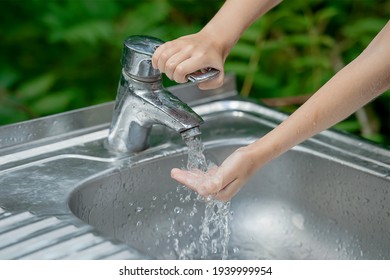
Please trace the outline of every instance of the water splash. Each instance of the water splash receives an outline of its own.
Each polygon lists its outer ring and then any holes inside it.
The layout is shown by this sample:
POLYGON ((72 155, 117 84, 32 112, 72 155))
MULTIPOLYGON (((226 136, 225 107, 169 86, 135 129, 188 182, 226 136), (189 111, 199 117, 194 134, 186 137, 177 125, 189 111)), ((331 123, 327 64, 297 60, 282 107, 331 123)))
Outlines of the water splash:
MULTIPOLYGON (((229 224, 230 210, 230 202, 222 202, 216 199, 211 196, 206 199, 198 195, 197 200, 205 203, 205 212, 201 227, 201 233, 199 239, 200 259, 228 259, 228 246, 230 234, 229 224)), ((187 169, 190 170, 197 169, 204 172, 216 165, 207 163, 204 153, 204 146, 199 135, 200 134, 189 137, 185 134, 183 138, 188 148, 188 154, 187 169)), ((192 243, 190 247, 194 250, 194 244, 192 243)))
POLYGON ((202 228, 201 235, 199 241, 201 248, 201 259, 210 259, 218 258, 219 254, 221 259, 228 259, 228 246, 230 234, 229 225, 230 202, 222 202, 215 199, 211 199, 206 202, 205 215, 202 224, 202 228))

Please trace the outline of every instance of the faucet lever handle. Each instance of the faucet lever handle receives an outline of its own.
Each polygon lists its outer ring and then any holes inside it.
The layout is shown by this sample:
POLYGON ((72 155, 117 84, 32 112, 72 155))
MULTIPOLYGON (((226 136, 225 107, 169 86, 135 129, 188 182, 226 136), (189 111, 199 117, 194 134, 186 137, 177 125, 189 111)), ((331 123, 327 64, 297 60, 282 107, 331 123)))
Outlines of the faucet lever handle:
POLYGON ((187 74, 187 79, 192 82, 195 83, 199 83, 214 79, 215 78, 219 75, 220 71, 214 68, 208 67, 192 73, 188 75, 187 74))

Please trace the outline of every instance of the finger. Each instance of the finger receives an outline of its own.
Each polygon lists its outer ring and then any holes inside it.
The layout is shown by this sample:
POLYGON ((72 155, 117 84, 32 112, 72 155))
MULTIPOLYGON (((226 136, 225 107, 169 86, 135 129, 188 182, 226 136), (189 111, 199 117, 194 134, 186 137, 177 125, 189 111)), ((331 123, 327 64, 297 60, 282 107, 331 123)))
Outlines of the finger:
MULTIPOLYGON (((186 82, 187 80, 187 75, 197 71, 201 69, 212 68, 218 69, 222 74, 223 72, 223 66, 216 62, 211 61, 211 60, 206 57, 200 57, 196 55, 191 55, 188 59, 183 61, 178 65, 177 66, 173 74, 173 79, 182 83, 186 82)), ((219 80, 215 83, 220 85, 222 81, 223 83, 223 75, 220 74, 215 78, 219 80)), ((215 80, 214 79, 210 81, 210 82, 215 80)), ((216 87, 218 86, 214 86, 214 88, 216 87)))
POLYGON ((199 170, 194 170, 188 171, 175 168, 171 170, 171 177, 176 180, 180 183, 193 190, 202 196, 206 197, 214 194, 220 190, 222 185, 222 178, 219 176, 216 168, 211 169, 206 173, 199 170))
POLYGON ((152 64, 153 68, 158 69, 158 61, 162 53, 163 53, 164 45, 161 45, 157 47, 152 56, 152 64))
POLYGON ((222 86, 224 81, 224 74, 222 70, 217 77, 211 80, 203 82, 198 84, 199 89, 204 90, 214 89, 218 88, 222 86))
POLYGON ((161 72, 165 73, 165 68, 167 60, 173 55, 178 52, 178 50, 172 42, 167 42, 157 48, 152 58, 152 64, 154 64, 161 72), (154 62, 153 60, 154 57, 154 62))
POLYGON ((199 190, 200 187, 199 182, 201 182, 201 176, 203 175, 196 171, 190 171, 182 170, 177 168, 173 168, 171 171, 171 177, 180 183, 193 190, 199 193, 200 191, 202 194, 202 190, 203 189, 199 190))
POLYGON ((187 76, 187 75, 196 71, 202 68, 205 68, 205 65, 200 62, 196 57, 192 56, 186 60, 181 62, 180 64, 176 66, 175 70, 173 73, 173 79, 178 82, 180 83, 184 83, 188 81, 187 76))
POLYGON ((190 58, 190 54, 184 51, 180 51, 172 55, 167 61, 165 67, 165 73, 170 79, 180 83, 180 81, 175 80, 173 76, 173 74, 176 70, 177 66, 184 61, 190 58))

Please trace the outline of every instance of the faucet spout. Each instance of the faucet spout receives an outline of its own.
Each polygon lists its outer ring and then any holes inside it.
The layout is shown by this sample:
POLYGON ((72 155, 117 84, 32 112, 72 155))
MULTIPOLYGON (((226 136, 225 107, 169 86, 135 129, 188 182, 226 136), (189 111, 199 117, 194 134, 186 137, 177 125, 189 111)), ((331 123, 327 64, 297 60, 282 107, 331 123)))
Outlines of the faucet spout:
POLYGON ((142 151, 148 147, 148 136, 153 125, 158 124, 168 127, 179 133, 198 127, 203 122, 202 118, 193 111, 190 107, 164 88, 162 84, 161 73, 157 70, 153 69, 151 65, 151 57, 155 48, 162 43, 160 40, 151 37, 139 36, 133 36, 126 40, 122 60, 122 73, 118 88, 113 117, 107 142, 109 149, 119 152, 129 153, 142 151))
POLYGON ((110 148, 119 152, 138 152, 148 148, 148 136, 153 125, 158 124, 168 127, 179 133, 181 133, 192 128, 199 127, 203 120, 200 116, 195 113, 191 108, 163 87, 160 80, 155 82, 141 82, 133 79, 123 72, 120 83, 112 122, 108 139, 108 143, 110 148))

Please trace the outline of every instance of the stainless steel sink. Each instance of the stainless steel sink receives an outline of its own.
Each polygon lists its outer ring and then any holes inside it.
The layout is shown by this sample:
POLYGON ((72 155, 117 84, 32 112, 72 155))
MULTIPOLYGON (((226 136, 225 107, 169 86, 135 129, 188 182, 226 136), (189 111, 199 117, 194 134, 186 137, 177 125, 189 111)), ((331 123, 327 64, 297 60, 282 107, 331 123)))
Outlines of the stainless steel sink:
MULTIPOLYGON (((171 167, 185 167, 187 159, 187 149, 180 136, 162 127, 152 128, 150 148, 143 152, 131 155, 121 155, 107 151, 104 147, 112 110, 112 103, 34 121, 0 128, 0 259, 59 259, 63 258, 82 259, 143 259, 147 258, 168 259, 181 258, 188 245, 199 239, 205 204, 191 191, 179 185, 169 177, 171 167), (49 123, 52 130, 44 130, 49 123)), ((310 139, 261 169, 230 203, 230 238, 228 249, 230 259, 390 259, 390 151, 386 149, 340 133, 328 130, 310 139)), ((234 150, 261 137, 284 119, 285 115, 260 105, 232 97, 233 86, 229 80, 221 91, 206 93, 207 100, 192 107, 206 120, 201 129, 207 159, 218 164, 234 150), (223 96, 221 100, 214 100, 220 92, 223 96)), ((184 92, 197 92, 195 86, 187 86, 172 91, 191 104, 184 92)), ((184 254, 186 258, 199 258, 199 250, 195 248, 184 254)))
MULTIPOLYGON (((390 208, 389 179, 369 171, 360 170, 354 166, 355 162, 341 162, 332 152, 331 148, 318 146, 313 143, 310 148, 303 145, 287 153, 260 170, 237 196, 231 202, 229 258, 236 259, 373 259, 390 258, 390 208)), ((198 201, 197 197, 187 190, 179 187, 169 176, 171 168, 186 165, 186 151, 167 151, 167 155, 102 175, 79 186, 71 196, 70 205, 74 214, 93 226, 104 234, 120 240, 154 258, 165 259, 179 258, 186 244, 199 240, 204 212, 204 203, 198 201)), ((218 164, 237 148, 252 141, 254 134, 261 134, 266 130, 263 125, 243 112, 238 116, 231 112, 221 114, 214 124, 203 129, 222 135, 224 139, 215 139, 210 135, 205 136, 206 157, 218 164), (246 125, 252 128, 246 131, 246 125)), ((198 258, 200 248, 183 257, 198 258)))

